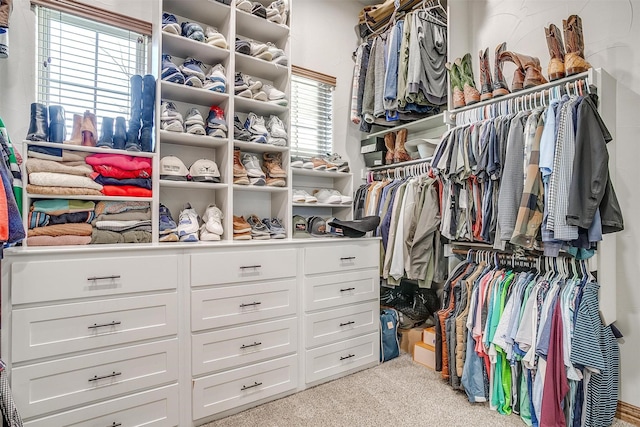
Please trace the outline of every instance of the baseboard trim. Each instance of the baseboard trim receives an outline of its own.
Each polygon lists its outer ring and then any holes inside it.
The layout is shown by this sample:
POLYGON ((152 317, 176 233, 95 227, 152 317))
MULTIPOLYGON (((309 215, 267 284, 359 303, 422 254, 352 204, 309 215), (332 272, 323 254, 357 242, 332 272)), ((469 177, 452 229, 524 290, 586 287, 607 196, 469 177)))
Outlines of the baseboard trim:
POLYGON ((640 407, 635 406, 624 402, 618 401, 616 413, 616 418, 617 418, 635 425, 640 427, 640 407))

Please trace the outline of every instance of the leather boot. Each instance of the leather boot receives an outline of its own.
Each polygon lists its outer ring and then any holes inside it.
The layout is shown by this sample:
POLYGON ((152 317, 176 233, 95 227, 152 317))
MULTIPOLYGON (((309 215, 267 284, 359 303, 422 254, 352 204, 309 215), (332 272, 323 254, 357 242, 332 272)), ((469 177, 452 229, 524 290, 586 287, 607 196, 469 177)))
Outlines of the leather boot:
POLYGON ((512 91, 515 92, 527 88, 536 86, 547 82, 542 73, 540 62, 538 58, 525 55, 509 51, 505 51, 500 54, 501 61, 507 60, 514 63, 516 67, 512 84, 512 91))
POLYGON ((561 34, 559 28, 552 23, 547 29, 545 26, 545 32, 549 53, 551 58, 548 67, 548 72, 549 80, 552 81, 565 77, 565 68, 564 64, 565 52, 561 34))
POLYGON ((471 105, 480 101, 480 93, 477 89, 475 84, 472 63, 472 58, 469 52, 463 56, 462 60, 457 58, 455 62, 458 67, 460 72, 461 80, 463 84, 463 89, 465 101, 465 105, 471 105))
POLYGON ((142 127, 140 131, 140 145, 143 152, 153 152, 152 140, 154 115, 156 83, 153 75, 146 75, 143 77, 142 100, 142 111, 141 115, 142 123, 142 127))
POLYGON ((102 121, 102 126, 100 139, 98 141, 96 146, 103 148, 109 148, 107 149, 113 148, 114 144, 113 142, 114 128, 114 122, 113 118, 108 117, 104 117, 102 121))
POLYGON ((95 147, 97 142, 96 140, 97 134, 97 120, 95 115, 88 110, 86 110, 83 117, 81 129, 82 133, 82 145, 95 147))
POLYGON ((504 42, 497 46, 495 50, 494 67, 493 90, 493 97, 497 97, 506 95, 510 93, 510 91, 503 74, 502 70, 502 66, 503 62, 500 58, 501 53, 506 50, 506 43, 504 42))
POLYGON ((113 148, 123 150, 125 146, 126 142, 126 120, 123 116, 118 116, 115 120, 115 126, 113 138, 113 148))
POLYGON ((394 132, 389 132, 384 135, 385 146, 387 149, 385 159, 385 164, 393 164, 394 160, 396 133, 394 132))
POLYGON ((563 20, 564 36, 566 50, 565 63, 565 71, 567 76, 569 76, 586 71, 592 67, 584 58, 584 42, 581 18, 577 15, 571 15, 567 20, 563 20))
POLYGON ((49 132, 48 127, 48 110, 45 105, 38 103, 31 103, 31 112, 30 123, 26 139, 32 141, 47 141, 49 132))
POLYGON ((395 149, 394 153, 393 162, 396 163, 403 162, 411 160, 410 156, 407 152, 405 148, 405 144, 407 140, 407 136, 408 132, 407 129, 401 129, 396 132, 395 149))
POLYGON ((459 69, 455 63, 450 63, 445 63, 445 67, 449 72, 449 76, 451 84, 452 98, 452 109, 460 108, 465 106, 465 102, 463 89, 463 85, 461 81, 459 69))
POLYGON ((493 86, 491 76, 491 72, 489 64, 488 51, 488 47, 484 51, 480 50, 479 54, 481 91, 480 100, 483 101, 487 100, 492 99, 493 95, 493 86))
POLYGON ((141 151, 140 140, 141 119, 142 111, 142 76, 138 75, 133 75, 130 79, 131 95, 130 93, 131 99, 130 118, 127 133, 127 139, 125 149, 131 151, 141 151))
POLYGON ((63 107, 58 105, 49 106, 49 127, 48 131, 49 137, 49 142, 61 143, 65 140, 66 136, 65 117, 65 113, 63 107))
POLYGON ((73 119, 73 127, 72 134, 70 139, 63 142, 64 144, 75 145, 82 145, 82 130, 83 116, 79 114, 74 114, 73 119))

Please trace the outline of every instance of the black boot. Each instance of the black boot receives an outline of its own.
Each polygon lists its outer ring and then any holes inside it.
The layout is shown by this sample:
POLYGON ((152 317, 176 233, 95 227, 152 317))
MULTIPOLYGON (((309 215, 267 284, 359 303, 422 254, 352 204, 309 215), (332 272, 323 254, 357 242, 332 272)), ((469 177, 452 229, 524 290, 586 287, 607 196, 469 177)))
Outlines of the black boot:
POLYGON ((31 103, 31 114, 29 130, 26 139, 32 141, 47 141, 49 133, 48 124, 48 111, 45 105, 38 103, 31 103))
POLYGON ((108 117, 104 117, 102 121, 102 126, 100 139, 98 141, 96 145, 97 147, 106 148, 113 148, 114 144, 113 139, 113 134, 114 122, 113 118, 108 117))
POLYGON ((66 138, 65 115, 64 110, 62 106, 54 105, 56 106, 49 106, 48 112, 49 114, 49 120, 50 120, 48 132, 49 138, 49 142, 62 143, 66 138))
POLYGON ((130 80, 131 86, 131 104, 129 125, 127 133, 127 141, 125 147, 126 150, 133 151, 141 151, 139 135, 141 124, 142 96, 142 76, 138 75, 133 75, 130 80))
POLYGON ((152 140, 155 99, 155 79, 153 75, 145 75, 143 78, 142 103, 142 127, 140 133, 140 145, 143 152, 153 152, 152 140))
POLYGON ((126 120, 123 116, 118 116, 115 120, 115 130, 113 136, 113 149, 124 149, 127 137, 126 132, 126 120))

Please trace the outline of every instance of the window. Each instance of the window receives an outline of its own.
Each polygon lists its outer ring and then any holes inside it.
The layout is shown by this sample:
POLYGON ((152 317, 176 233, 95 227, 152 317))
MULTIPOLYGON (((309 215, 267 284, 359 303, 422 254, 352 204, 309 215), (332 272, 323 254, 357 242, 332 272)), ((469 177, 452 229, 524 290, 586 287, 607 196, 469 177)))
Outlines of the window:
POLYGON ((293 74, 291 84, 292 89, 291 104, 291 156, 309 157, 333 152, 332 137, 333 91, 335 87, 335 78, 297 67, 293 67, 293 74))
POLYGON ((89 110, 98 116, 100 126, 101 117, 129 116, 130 93, 129 82, 130 76, 137 74, 145 75, 148 71, 149 40, 147 36, 114 26, 45 7, 37 7, 37 94, 38 102, 48 105, 61 105, 65 108, 67 129, 67 135, 71 134, 74 114, 83 114, 85 110, 89 110))

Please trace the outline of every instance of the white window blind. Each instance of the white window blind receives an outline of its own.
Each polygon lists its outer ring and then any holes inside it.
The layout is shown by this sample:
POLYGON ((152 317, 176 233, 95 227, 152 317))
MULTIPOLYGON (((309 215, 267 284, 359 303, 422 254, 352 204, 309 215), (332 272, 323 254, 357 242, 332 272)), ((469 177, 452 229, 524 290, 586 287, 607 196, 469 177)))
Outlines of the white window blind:
POLYGON ((293 74, 292 78, 291 89, 291 156, 311 157, 316 155, 332 153, 332 142, 333 86, 308 77, 293 74))
POLYGON ((113 117, 122 116, 128 119, 130 104, 130 77, 136 74, 145 75, 148 71, 149 37, 142 34, 44 7, 37 6, 37 94, 38 102, 48 105, 59 105, 64 106, 68 137, 72 130, 73 114, 83 114, 87 109, 97 115, 100 128, 102 116, 113 117))

